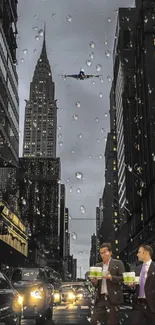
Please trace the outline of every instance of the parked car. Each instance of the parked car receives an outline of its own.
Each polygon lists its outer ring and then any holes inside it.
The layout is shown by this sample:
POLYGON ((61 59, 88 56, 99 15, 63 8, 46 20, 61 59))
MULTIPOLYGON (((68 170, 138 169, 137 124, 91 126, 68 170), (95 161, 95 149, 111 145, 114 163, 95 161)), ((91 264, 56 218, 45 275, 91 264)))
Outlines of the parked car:
POLYGON ((1 271, 0 273, 0 324, 11 325, 20 325, 21 323, 22 300, 22 298, 19 294, 13 287, 11 283, 7 277, 1 271))
POLYGON ((52 319, 53 315, 54 288, 52 284, 49 280, 46 272, 44 268, 15 268, 10 275, 10 279, 14 288, 18 291, 21 296, 23 300, 22 302, 23 312, 23 318, 27 319, 28 318, 34 318, 36 322, 36 325, 43 325, 45 319, 52 319))

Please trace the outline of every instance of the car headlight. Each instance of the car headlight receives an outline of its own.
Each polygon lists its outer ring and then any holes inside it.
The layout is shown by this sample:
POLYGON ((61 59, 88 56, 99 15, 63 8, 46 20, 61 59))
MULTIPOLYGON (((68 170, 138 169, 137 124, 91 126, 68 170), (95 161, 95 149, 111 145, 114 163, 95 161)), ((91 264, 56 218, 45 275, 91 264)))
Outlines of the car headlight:
POLYGON ((68 296, 69 299, 75 299, 75 295, 73 293, 69 293, 68 296))
POLYGON ((77 296, 78 298, 82 298, 83 296, 83 294, 78 294, 77 296))
POLYGON ((23 304, 23 297, 19 295, 18 298, 18 304, 21 305, 23 304))
POLYGON ((60 299, 60 294, 59 293, 55 293, 54 296, 55 299, 60 299))
POLYGON ((30 293, 31 297, 35 298, 36 299, 42 299, 42 296, 39 291, 31 291, 30 293))

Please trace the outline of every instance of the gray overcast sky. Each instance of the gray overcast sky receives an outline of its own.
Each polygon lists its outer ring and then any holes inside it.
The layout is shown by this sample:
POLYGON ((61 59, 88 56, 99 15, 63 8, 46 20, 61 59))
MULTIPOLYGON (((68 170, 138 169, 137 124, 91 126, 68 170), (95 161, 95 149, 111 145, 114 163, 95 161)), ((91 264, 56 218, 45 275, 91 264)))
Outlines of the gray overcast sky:
MULTIPOLYGON (((43 29, 44 21, 46 21, 46 35, 47 51, 51 66, 53 78, 56 88, 56 94, 55 96, 58 100, 58 127, 59 125, 58 135, 57 156, 61 156, 62 174, 62 182, 66 184, 67 200, 66 205, 69 209, 71 218, 95 218, 95 211, 98 204, 99 197, 102 196, 104 184, 104 152, 106 143, 105 138, 109 129, 109 93, 111 85, 112 71, 113 66, 112 61, 112 55, 118 7, 124 7, 133 6, 134 0, 19 0, 18 49, 18 63, 19 85, 20 107, 20 157, 22 153, 23 128, 25 104, 24 99, 28 99, 29 95, 29 87, 37 60, 40 54, 43 39, 41 35, 39 40, 36 40, 38 31, 43 29), (82 67, 86 73, 97 74, 96 67, 99 63, 102 67, 100 74, 103 74, 103 80, 96 79, 92 79, 84 81, 79 81, 68 79, 64 81, 59 74, 78 73, 82 67), (75 176, 76 171, 83 173, 83 180, 78 180, 75 176), (81 214, 80 206, 82 205, 86 208, 85 214, 81 214), (95 48, 90 48, 90 42, 94 42, 95 48), (76 101, 80 102, 81 106, 76 108, 76 101), (87 60, 91 61, 91 67, 86 64, 87 60), (78 115, 78 120, 74 120, 73 115, 78 115), (94 58, 90 58, 92 51, 94 54, 94 58), (76 192, 79 187, 82 193, 76 192), (67 16, 71 17, 68 22, 67 16), (106 55, 105 51, 109 51, 106 55)), ((90 239, 93 232, 95 232, 95 220, 89 221, 74 221, 70 220, 70 233, 76 233, 77 237, 71 240, 71 252, 78 261, 78 275, 79 273, 79 266, 83 267, 83 275, 88 269, 88 262, 90 251, 90 239)))

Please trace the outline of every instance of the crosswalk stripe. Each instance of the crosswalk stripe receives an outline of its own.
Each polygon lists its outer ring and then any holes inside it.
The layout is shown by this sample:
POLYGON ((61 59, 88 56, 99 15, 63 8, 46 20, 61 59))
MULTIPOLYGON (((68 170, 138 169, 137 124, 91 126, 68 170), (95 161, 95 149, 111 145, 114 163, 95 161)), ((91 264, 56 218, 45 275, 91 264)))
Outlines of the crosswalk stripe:
POLYGON ((59 306, 55 309, 59 310, 63 310, 66 309, 67 306, 59 306))
POLYGON ((81 309, 89 309, 91 307, 87 306, 81 306, 81 309))

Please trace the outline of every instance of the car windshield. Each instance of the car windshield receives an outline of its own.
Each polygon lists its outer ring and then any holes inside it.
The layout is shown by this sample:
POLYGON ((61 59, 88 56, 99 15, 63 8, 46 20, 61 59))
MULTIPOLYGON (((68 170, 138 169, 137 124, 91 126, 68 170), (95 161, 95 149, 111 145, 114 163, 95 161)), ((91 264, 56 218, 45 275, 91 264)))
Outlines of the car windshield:
POLYGON ((22 270, 22 280, 25 281, 34 281, 38 279, 39 275, 39 270, 34 270, 28 269, 30 270, 22 270))
POLYGON ((74 289, 72 287, 68 286, 64 286, 63 288, 62 286, 62 291, 72 291, 74 289))

